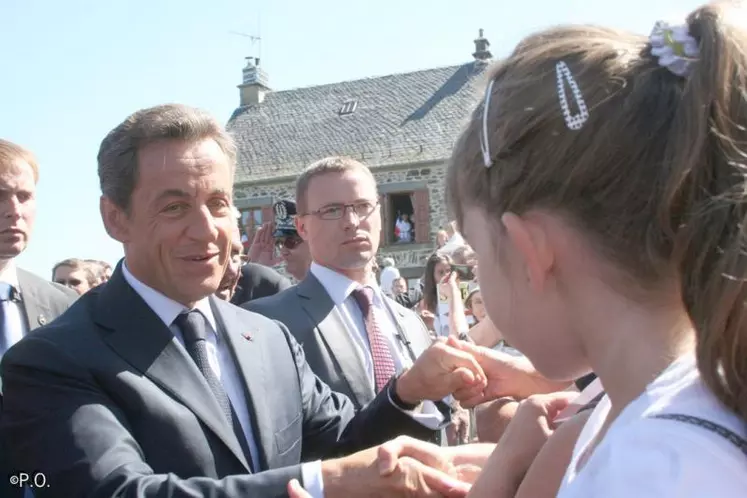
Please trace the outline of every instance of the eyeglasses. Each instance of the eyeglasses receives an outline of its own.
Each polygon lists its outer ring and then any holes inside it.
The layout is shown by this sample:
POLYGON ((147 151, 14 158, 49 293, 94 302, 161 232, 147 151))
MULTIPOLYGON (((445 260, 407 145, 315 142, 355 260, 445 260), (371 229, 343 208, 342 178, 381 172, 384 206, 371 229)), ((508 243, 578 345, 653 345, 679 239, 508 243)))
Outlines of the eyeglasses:
POLYGON ((312 212, 308 213, 317 216, 321 219, 326 220, 337 220, 343 218, 350 208, 356 214, 359 219, 364 219, 371 215, 375 209, 379 205, 378 201, 359 201, 359 202, 347 204, 330 204, 312 212))
POLYGON ((275 247, 279 250, 284 248, 290 250, 295 248, 300 245, 304 240, 297 236, 289 236, 287 237, 280 237, 275 239, 275 247))
POLYGON ((80 286, 83 282, 78 279, 73 278, 69 279, 59 279, 55 280, 55 283, 65 286, 70 286, 75 287, 80 286))

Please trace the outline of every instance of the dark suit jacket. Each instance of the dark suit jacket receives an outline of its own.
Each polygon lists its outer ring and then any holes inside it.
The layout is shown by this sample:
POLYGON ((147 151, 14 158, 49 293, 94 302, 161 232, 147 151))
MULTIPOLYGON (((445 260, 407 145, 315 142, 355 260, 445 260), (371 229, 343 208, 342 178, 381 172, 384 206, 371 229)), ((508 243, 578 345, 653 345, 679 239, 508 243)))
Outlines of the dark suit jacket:
POLYGON ((292 285, 289 279, 288 279, 275 270, 266 266, 256 263, 248 262, 243 266, 235 292, 231 300, 233 304, 240 305, 252 300, 274 295, 286 289, 292 285))
MULTIPOLYGON (((307 360, 313 371, 334 390, 346 394, 354 403, 357 409, 364 406, 376 397, 374 389, 365 365, 358 353, 352 336, 359 332, 349 330, 340 312, 323 286, 310 271, 302 282, 276 295, 246 303, 243 307, 284 323, 297 341, 303 346, 307 360)), ((413 360, 432 344, 432 340, 424 324, 416 314, 386 297, 387 304, 398 327, 398 332, 410 345, 413 360)), ((444 403, 439 403, 439 407, 449 423, 450 410, 444 403)), ((431 433, 429 439, 438 439, 438 433, 431 433)))
POLYGON ((386 396, 379 396, 355 416, 350 400, 333 392, 311 372, 301 348, 282 325, 210 296, 221 339, 228 342, 244 385, 256 441, 260 449, 261 472, 251 473, 235 436, 199 370, 170 331, 125 280, 119 267, 108 283, 87 293, 54 323, 23 339, 7 352, 0 367, 5 384, 5 404, 0 432, 9 442, 13 468, 44 471, 50 487, 36 490, 37 498, 54 497, 266 497, 286 496, 285 487, 290 478, 301 478, 300 462, 349 453, 394 437, 392 427, 405 428, 410 435, 421 438, 426 429, 392 406, 386 396))
MULTIPOLYGON (((32 331, 54 320, 67 309, 78 296, 76 292, 66 287, 43 279, 31 273, 21 269, 17 269, 17 273, 24 313, 26 320, 27 330, 32 331)), ((8 479, 1 479, 0 484, 0 497, 9 498, 22 497, 22 490, 9 486, 8 479)), ((8 476, 13 468, 8 461, 8 450, 0 443, 0 476, 8 476)), ((0 410, 3 402, 2 391, 2 383, 0 379, 0 410)))

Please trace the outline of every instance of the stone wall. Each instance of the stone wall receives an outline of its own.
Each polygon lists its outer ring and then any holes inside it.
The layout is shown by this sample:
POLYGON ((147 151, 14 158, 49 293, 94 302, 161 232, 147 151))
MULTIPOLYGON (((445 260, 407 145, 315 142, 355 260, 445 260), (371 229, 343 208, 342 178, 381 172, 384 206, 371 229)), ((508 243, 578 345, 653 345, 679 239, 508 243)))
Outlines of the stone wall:
MULTIPOLYGON (((378 252, 380 257, 388 256, 394 258, 397 268, 410 268, 423 267, 427 259, 435 248, 436 233, 448 222, 444 193, 445 164, 435 164, 421 167, 405 167, 394 170, 372 170, 379 185, 383 185, 413 182, 426 182, 429 191, 430 209, 430 244, 415 244, 404 246, 400 245, 383 248, 378 252)), ((236 203, 239 208, 252 204, 252 200, 264 200, 293 199, 295 192, 295 182, 270 183, 258 185, 236 185, 234 195, 236 203)))

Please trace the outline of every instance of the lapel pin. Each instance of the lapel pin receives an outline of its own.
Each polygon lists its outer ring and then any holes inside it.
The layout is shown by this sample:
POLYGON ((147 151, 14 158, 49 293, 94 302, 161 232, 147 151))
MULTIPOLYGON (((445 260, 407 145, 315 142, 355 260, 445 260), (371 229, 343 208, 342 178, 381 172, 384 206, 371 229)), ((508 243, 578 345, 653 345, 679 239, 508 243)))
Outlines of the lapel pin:
POLYGON ((241 335, 248 341, 252 341, 253 339, 252 333, 250 332, 245 332, 241 335))
POLYGON ((45 325, 47 322, 47 320, 45 316, 41 314, 40 314, 37 319, 39 324, 41 325, 45 325))

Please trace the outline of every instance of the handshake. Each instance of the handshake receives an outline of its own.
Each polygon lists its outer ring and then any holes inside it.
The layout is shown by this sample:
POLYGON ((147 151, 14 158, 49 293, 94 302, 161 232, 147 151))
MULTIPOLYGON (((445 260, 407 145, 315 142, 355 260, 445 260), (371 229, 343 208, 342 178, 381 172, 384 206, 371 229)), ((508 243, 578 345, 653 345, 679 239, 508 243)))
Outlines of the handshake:
MULTIPOLYGON (((447 448, 404 436, 377 447, 363 451, 340 460, 355 458, 355 464, 348 462, 342 465, 337 461, 324 462, 322 466, 333 465, 345 470, 332 479, 330 474, 325 475, 325 498, 350 497, 432 497, 463 498, 467 495, 496 445, 491 444, 476 444, 447 448)), ((315 498, 304 489, 296 479, 288 483, 289 498, 315 498)))
MULTIPOLYGON (((341 458, 322 462, 322 478, 325 498, 350 497, 409 496, 423 496, 465 497, 496 445, 490 444, 474 444, 452 447, 442 447, 404 436, 379 446, 341 458)), ((513 394, 520 388, 511 379, 527 377, 514 375, 521 367, 520 360, 450 337, 435 344, 423 353, 409 370, 405 371, 395 382, 396 395, 401 402, 413 407, 426 400, 437 401, 451 395, 464 407, 469 408, 502 396, 513 394)), ((291 498, 322 498, 310 495, 296 480, 289 482, 288 493, 291 498)))

